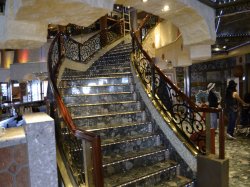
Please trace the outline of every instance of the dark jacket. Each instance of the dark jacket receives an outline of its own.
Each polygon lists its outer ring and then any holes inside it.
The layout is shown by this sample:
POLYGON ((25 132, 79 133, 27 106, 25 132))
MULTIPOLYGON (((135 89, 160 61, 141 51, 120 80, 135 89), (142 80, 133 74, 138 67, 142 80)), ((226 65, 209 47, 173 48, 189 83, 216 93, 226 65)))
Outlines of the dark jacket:
POLYGON ((217 97, 213 91, 210 91, 208 97, 209 107, 213 107, 217 108, 219 104, 218 102, 218 98, 217 97))

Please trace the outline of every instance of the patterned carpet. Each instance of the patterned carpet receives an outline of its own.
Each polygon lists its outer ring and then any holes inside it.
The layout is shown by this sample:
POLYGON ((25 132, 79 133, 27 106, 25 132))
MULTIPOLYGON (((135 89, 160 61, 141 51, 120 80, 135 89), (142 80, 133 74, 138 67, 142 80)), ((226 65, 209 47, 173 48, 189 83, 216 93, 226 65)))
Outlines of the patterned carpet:
POLYGON ((234 140, 226 140, 225 143, 225 148, 226 158, 229 158, 229 187, 246 187, 250 186, 250 135, 246 136, 245 134, 239 134, 235 137, 238 139, 234 140))

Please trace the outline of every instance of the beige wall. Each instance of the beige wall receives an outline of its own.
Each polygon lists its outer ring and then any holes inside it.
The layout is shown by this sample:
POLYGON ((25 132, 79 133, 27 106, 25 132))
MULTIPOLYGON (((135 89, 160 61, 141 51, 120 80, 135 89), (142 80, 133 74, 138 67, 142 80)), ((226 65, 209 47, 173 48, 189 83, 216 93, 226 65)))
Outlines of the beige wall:
POLYGON ((167 62, 165 61, 172 61, 172 63, 174 67, 179 66, 187 66, 192 64, 192 61, 190 57, 190 53, 189 48, 183 46, 183 40, 177 27, 170 22, 168 21, 164 21, 160 23, 152 30, 144 41, 143 46, 150 56, 156 58, 157 64, 161 69, 167 69, 167 62))
POLYGON ((178 28, 174 26, 171 22, 167 21, 162 21, 150 32, 144 41, 143 44, 144 49, 146 50, 151 57, 156 57, 157 50, 171 43, 176 40, 179 34, 179 32, 178 28))

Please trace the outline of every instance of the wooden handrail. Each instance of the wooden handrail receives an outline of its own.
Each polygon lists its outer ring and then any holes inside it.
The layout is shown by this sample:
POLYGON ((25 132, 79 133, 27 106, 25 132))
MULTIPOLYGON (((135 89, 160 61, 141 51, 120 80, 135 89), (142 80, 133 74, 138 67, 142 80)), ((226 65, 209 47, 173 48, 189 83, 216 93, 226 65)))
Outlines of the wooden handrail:
POLYGON ((212 113, 216 112, 220 112, 221 110, 222 109, 212 108, 206 108, 200 107, 197 105, 185 94, 166 76, 164 74, 160 69, 160 68, 155 65, 152 59, 142 47, 137 37, 136 36, 137 31, 138 33, 138 29, 136 32, 131 32, 131 34, 135 37, 133 37, 136 42, 137 43, 139 48, 142 52, 143 54, 150 63, 152 67, 156 70, 157 70, 157 73, 162 76, 165 81, 170 85, 172 89, 180 95, 196 112, 212 112, 212 113))
MULTIPOLYGON (((102 166, 101 143, 100 136, 93 133, 78 128, 75 124, 68 110, 64 104, 59 91, 57 87, 57 76, 61 65, 63 60, 66 56, 65 42, 64 42, 66 38, 78 46, 78 50, 82 45, 85 45, 70 39, 65 36, 61 31, 56 36, 52 42, 49 50, 48 61, 48 68, 50 85, 51 85, 53 93, 58 105, 58 107, 65 122, 69 130, 77 139, 81 139, 86 141, 90 143, 92 148, 92 157, 93 175, 95 178, 94 183, 96 187, 103 187, 104 183, 103 179, 102 166), (56 47, 58 54, 53 54, 54 47, 56 47), (52 59, 52 55, 57 55, 54 59, 52 59)), ((109 27, 97 33, 88 39, 85 43, 92 40, 100 35, 102 38, 102 33, 105 33, 110 30, 121 24, 124 20, 121 20, 109 27)), ((80 54, 79 52, 79 61, 81 61, 80 54)), ((122 35, 122 31, 118 34, 122 35)), ((89 58, 94 54, 90 54, 89 58)), ((104 46, 108 44, 105 42, 104 46)))
POLYGON ((64 104, 57 87, 56 76, 59 70, 59 68, 62 62, 63 55, 59 46, 58 60, 57 62, 53 62, 52 59, 52 52, 56 42, 58 42, 58 46, 62 45, 61 41, 62 33, 58 33, 51 45, 49 50, 48 61, 48 68, 50 84, 52 88, 53 92, 53 93, 58 104, 59 109, 64 120, 69 129, 74 136, 79 139, 82 139, 91 143, 92 147, 93 154, 93 174, 95 178, 94 182, 96 187, 103 187, 104 182, 103 181, 102 165, 101 146, 100 136, 90 132, 80 129, 78 129, 76 125, 75 125, 69 112, 64 104))

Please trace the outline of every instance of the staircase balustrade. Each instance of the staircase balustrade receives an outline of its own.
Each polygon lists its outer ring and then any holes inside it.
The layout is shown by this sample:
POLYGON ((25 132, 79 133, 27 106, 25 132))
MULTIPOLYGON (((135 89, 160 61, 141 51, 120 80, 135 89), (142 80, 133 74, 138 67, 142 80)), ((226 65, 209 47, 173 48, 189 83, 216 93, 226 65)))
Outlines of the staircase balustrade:
POLYGON ((93 36, 83 44, 79 43, 68 37, 63 33, 58 33, 53 41, 49 50, 48 61, 48 67, 50 84, 60 112, 58 115, 62 117, 65 125, 61 124, 59 118, 58 123, 59 129, 57 132, 60 139, 59 143, 65 156, 72 173, 76 180, 77 185, 80 185, 84 183, 88 186, 94 186, 99 187, 103 186, 102 162, 100 136, 93 133, 78 129, 74 123, 71 116, 63 102, 61 95, 57 87, 57 76, 61 65, 65 58, 75 61, 86 63, 88 59, 99 50, 115 41, 123 36, 122 20, 117 22, 117 23, 93 36))
MULTIPOLYGON (((144 85, 147 92, 152 99, 156 106, 162 111, 167 118, 167 123, 171 126, 173 130, 178 132, 179 137, 187 143, 187 147, 195 154, 201 153, 202 154, 209 154, 214 152, 209 149, 206 149, 206 147, 214 147, 214 145, 210 145, 210 126, 208 118, 204 119, 201 114, 202 112, 209 113, 219 113, 220 118, 219 139, 219 158, 224 160, 224 122, 222 118, 223 114, 223 109, 207 108, 202 108, 198 106, 185 95, 177 86, 173 84, 171 80, 163 74, 163 73, 154 63, 152 59, 143 49, 142 45, 142 41, 146 36, 142 37, 142 31, 145 25, 147 30, 146 35, 149 31, 148 26, 148 22, 151 16, 147 15, 144 19, 141 24, 136 31, 131 32, 133 47, 133 51, 132 60, 134 65, 141 80, 144 85)), ((151 28, 153 25, 151 22, 150 24, 151 28)))
POLYGON ((110 44, 123 36, 123 30, 122 21, 120 21, 106 29, 99 32, 90 38, 85 42, 82 44, 76 41, 69 37, 65 43, 65 47, 66 49, 65 55, 68 59, 82 63, 88 63, 87 59, 91 58, 96 52, 100 50, 104 47, 110 44))

